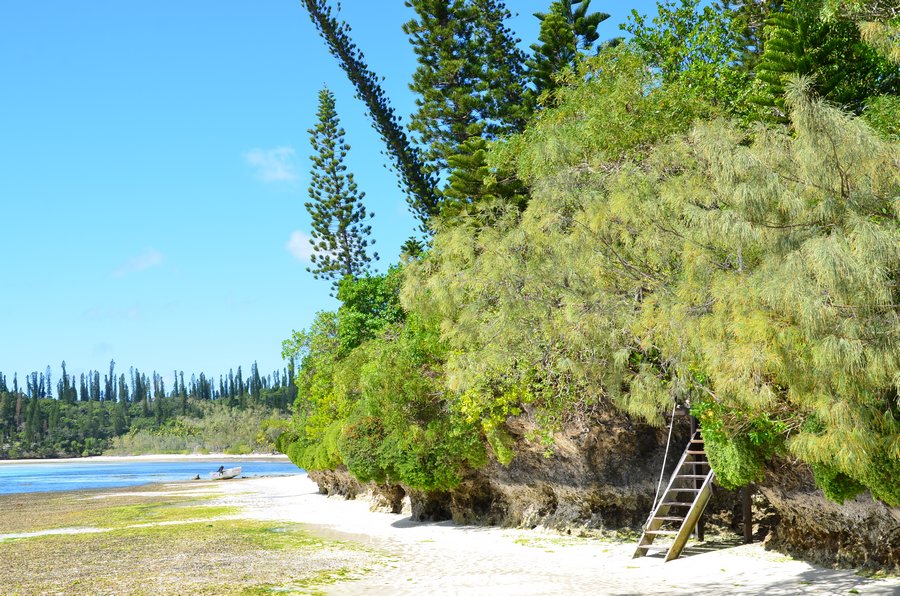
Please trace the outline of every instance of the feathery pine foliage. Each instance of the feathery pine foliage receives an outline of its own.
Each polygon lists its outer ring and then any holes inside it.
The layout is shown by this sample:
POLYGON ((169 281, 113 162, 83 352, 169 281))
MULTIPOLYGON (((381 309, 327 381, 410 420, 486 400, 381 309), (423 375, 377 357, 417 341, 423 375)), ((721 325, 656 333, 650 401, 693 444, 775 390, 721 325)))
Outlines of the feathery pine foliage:
POLYGON ((567 68, 574 68, 582 52, 590 52, 594 47, 599 37, 597 30, 599 24, 609 18, 608 14, 600 12, 589 12, 591 0, 556 0, 551 3, 549 13, 538 12, 533 15, 540 20, 538 43, 531 45, 532 55, 528 61, 529 76, 538 96, 546 92, 551 92, 558 87, 556 79, 558 73, 567 68))
MULTIPOLYGON (((695 384, 718 409, 713 421, 735 445, 750 435, 762 417, 770 420, 775 431, 756 446, 761 459, 782 440, 789 452, 812 464, 827 465, 866 486, 874 496, 894 505, 900 503, 900 491, 894 479, 900 472, 897 388, 900 372, 898 281, 900 274, 900 204, 896 199, 900 184, 898 145, 885 142, 862 122, 811 98, 807 84, 795 83, 788 93, 794 135, 778 130, 759 130, 749 145, 740 131, 721 122, 698 126, 689 138, 660 149, 649 172, 623 171, 613 193, 641 206, 624 224, 654 228, 667 249, 659 257, 674 264, 659 289, 646 298, 640 315, 644 338, 672 360, 674 374, 695 384)), ((711 445, 711 461, 715 462, 715 445, 711 445)))
POLYGON ((419 63, 409 88, 416 94, 417 111, 412 115, 409 126, 425 147, 424 156, 431 171, 446 170, 448 157, 460 152, 464 143, 472 136, 495 138, 521 129, 528 114, 523 84, 525 55, 516 46, 517 40, 504 22, 511 16, 503 2, 491 0, 407 0, 406 5, 414 9, 417 16, 403 25, 403 30, 408 36, 419 63))
POLYGON ((788 0, 783 11, 773 13, 768 16, 765 33, 765 48, 756 72, 758 90, 754 98, 755 102, 770 109, 775 118, 786 120, 785 85, 789 76, 794 75, 810 78, 813 93, 847 109, 859 112, 867 99, 874 96, 900 93, 900 68, 879 56, 875 50, 861 40, 859 31, 852 21, 837 16, 826 21, 821 18, 822 0, 788 0))
POLYGON ((439 319, 451 349, 446 368, 448 386, 461 394, 464 410, 490 428, 521 410, 547 413, 546 422, 608 400, 628 412, 653 420, 672 397, 693 403, 711 437, 710 458, 727 485, 736 486, 756 479, 763 462, 774 453, 785 452, 843 475, 892 505, 900 502, 896 482, 900 430, 897 395, 900 374, 898 300, 900 258, 898 146, 880 138, 862 122, 810 98, 806 87, 790 92, 794 132, 760 129, 751 143, 737 127, 718 121, 698 126, 690 136, 660 146, 636 168, 632 160, 602 165, 579 151, 564 152, 568 161, 540 161, 551 141, 578 147, 591 127, 583 119, 578 138, 556 121, 541 122, 523 134, 541 142, 516 144, 519 173, 534 189, 527 211, 484 230, 441 230, 428 257, 410 270, 413 282, 404 287, 407 307, 439 319))
MULTIPOLYGON (((365 250, 370 243, 371 226, 366 224, 367 218, 375 214, 367 213, 363 200, 366 193, 359 192, 352 173, 346 172, 344 161, 350 146, 344 142, 345 132, 341 127, 335 107, 335 98, 331 91, 325 88, 320 91, 316 126, 308 131, 313 152, 310 158, 312 165, 309 194, 311 201, 304 204, 311 217, 312 230, 310 241, 313 247, 310 270, 316 279, 333 279, 333 288, 337 289, 339 280, 347 277, 356 278, 367 272, 372 259, 365 250)), ((374 258, 379 259, 376 252, 374 258)))
POLYGON ((893 96, 879 96, 874 98, 870 98, 866 103, 862 116, 870 125, 887 139, 896 141, 900 140, 900 96, 895 95, 893 96))
MULTIPOLYGON (((461 395, 460 406, 469 418, 482 421, 485 432, 501 426, 509 415, 528 410, 552 430, 568 414, 597 407, 608 391, 625 400, 620 390, 626 378, 653 367, 654 353, 641 353, 626 331, 637 307, 635 297, 645 280, 632 278, 628 270, 602 270, 602 263, 617 264, 612 246, 618 234, 598 242, 590 223, 605 213, 607 206, 597 197, 604 180, 623 160, 640 159, 649 146, 674 133, 686 131, 696 116, 708 114, 707 107, 684 89, 653 86, 653 76, 636 55, 623 48, 584 62, 577 84, 559 91, 560 107, 548 110, 527 131, 498 147, 492 159, 514 169, 532 188, 532 199, 524 213, 511 208, 492 226, 482 227, 475 222, 439 230, 430 252, 421 262, 409 265, 409 280, 402 293, 406 309, 439 321, 450 350, 445 373, 448 387, 461 395)), ((658 381, 643 376, 634 392, 649 391, 658 381)), ((641 414, 655 422, 659 415, 655 404, 642 409, 641 414)))
POLYGON ((439 203, 436 178, 429 173, 417 149, 410 142, 376 76, 367 66, 363 52, 352 42, 350 25, 336 18, 326 0, 301 0, 301 4, 307 10, 313 23, 326 42, 330 52, 338 61, 357 91, 357 97, 365 103, 375 128, 387 146, 387 150, 400 177, 400 186, 406 193, 410 209, 420 221, 420 229, 426 232, 429 219, 438 213, 439 203))

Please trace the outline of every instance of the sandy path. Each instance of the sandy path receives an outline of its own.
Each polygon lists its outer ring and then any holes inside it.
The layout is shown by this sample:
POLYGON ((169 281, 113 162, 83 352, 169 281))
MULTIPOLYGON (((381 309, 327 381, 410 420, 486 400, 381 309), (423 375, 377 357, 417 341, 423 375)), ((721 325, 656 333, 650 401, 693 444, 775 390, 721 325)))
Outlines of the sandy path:
POLYGON ((900 579, 870 581, 850 571, 824 569, 765 550, 759 545, 745 545, 708 552, 697 552, 666 564, 658 556, 632 560, 633 545, 567 537, 535 531, 454 525, 450 523, 417 523, 402 515, 370 512, 365 501, 350 501, 318 495, 316 485, 304 476, 252 479, 221 485, 226 494, 223 504, 242 506, 249 518, 300 522, 312 525, 327 536, 353 540, 375 548, 386 554, 390 563, 359 580, 328 586, 324 589, 335 594, 623 594, 765 594, 769 595, 818 594, 900 594, 900 579))

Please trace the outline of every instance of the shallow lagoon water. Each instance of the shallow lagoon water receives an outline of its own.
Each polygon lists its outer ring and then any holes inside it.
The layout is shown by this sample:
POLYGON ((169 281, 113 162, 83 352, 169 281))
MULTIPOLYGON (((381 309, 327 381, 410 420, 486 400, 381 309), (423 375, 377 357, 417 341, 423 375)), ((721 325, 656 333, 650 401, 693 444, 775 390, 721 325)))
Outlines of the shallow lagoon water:
POLYGON ((133 486, 152 483, 190 480, 199 474, 202 479, 209 479, 209 473, 223 466, 227 468, 241 466, 242 477, 291 475, 305 473, 289 461, 256 460, 250 459, 204 460, 186 461, 125 461, 119 462, 79 460, 51 461, 36 463, 7 463, 0 466, 0 494, 78 490, 94 488, 111 488, 133 486))

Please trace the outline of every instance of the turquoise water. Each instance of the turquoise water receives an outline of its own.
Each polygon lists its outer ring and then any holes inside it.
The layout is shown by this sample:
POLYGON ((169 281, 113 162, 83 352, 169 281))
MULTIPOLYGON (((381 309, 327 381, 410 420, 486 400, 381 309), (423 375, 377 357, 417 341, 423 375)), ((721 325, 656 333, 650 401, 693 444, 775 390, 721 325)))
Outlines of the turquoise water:
POLYGON ((78 490, 92 488, 107 488, 133 486, 151 483, 190 480, 199 474, 203 479, 208 479, 210 473, 220 467, 242 467, 242 477, 302 474, 304 472, 288 461, 238 460, 106 462, 72 460, 55 462, 51 461, 38 463, 0 463, 0 494, 78 490))

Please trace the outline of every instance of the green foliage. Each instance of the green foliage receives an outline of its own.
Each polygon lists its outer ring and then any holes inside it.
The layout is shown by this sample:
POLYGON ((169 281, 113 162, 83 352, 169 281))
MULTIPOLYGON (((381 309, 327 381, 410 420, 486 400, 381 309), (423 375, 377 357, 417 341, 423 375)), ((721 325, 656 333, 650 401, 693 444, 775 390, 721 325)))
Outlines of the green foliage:
POLYGON ((501 147, 491 156, 531 185, 533 198, 524 212, 509 209, 487 228, 472 222, 440 230, 426 259, 409 265, 409 276, 402 295, 405 308, 440 323, 443 337, 450 345, 445 374, 448 388, 459 394, 460 410, 487 433, 496 432, 509 416, 527 412, 546 430, 558 428, 570 413, 595 408, 609 394, 627 409, 657 423, 659 417, 657 404, 669 403, 667 374, 649 361, 630 363, 628 356, 643 351, 626 331, 634 313, 633 297, 642 280, 621 279, 598 265, 614 257, 598 239, 595 224, 609 213, 609 205, 599 192, 613 162, 642 156, 652 142, 688 128, 693 117, 707 108, 687 91, 652 86, 653 78, 636 55, 621 47, 585 62, 585 76, 559 93, 560 107, 545 111, 533 126, 501 147), (649 403, 631 399, 629 383, 653 396, 649 403))
MULTIPOLYGON (((309 190, 310 201, 305 206, 311 217, 312 232, 310 240, 313 250, 311 257, 312 266, 307 269, 318 279, 331 279, 336 290, 340 279, 359 277, 368 271, 371 259, 366 249, 370 242, 371 226, 366 224, 367 217, 375 215, 367 212, 363 202, 366 193, 359 192, 352 173, 346 173, 345 159, 350 146, 344 142, 344 133, 336 111, 334 95, 326 88, 320 91, 316 126, 309 130, 313 154, 310 158, 312 162, 311 183, 309 190)), ((376 252, 374 258, 379 259, 376 252)))
POLYGON ((900 63, 900 7, 895 0, 889 0, 874 2, 870 0, 824 0, 822 10, 822 18, 827 21, 843 18, 853 21, 859 29, 863 40, 874 48, 887 59, 895 63, 900 63))
POLYGON ((726 489, 732 490, 762 480, 764 457, 756 447, 742 437, 736 437, 726 440, 718 438, 711 438, 704 433, 706 453, 711 466, 715 472, 717 482, 726 489))
POLYGON ((477 427, 456 416, 447 415, 448 406, 440 382, 445 349, 436 331, 415 317, 409 319, 397 304, 397 293, 402 276, 401 269, 393 269, 388 275, 343 282, 339 296, 345 301, 337 313, 320 313, 310 331, 296 333, 285 345, 286 352, 301 357, 294 427, 279 440, 277 447, 299 466, 309 470, 328 469, 344 463, 360 480, 389 480, 424 489, 449 488, 459 481, 461 468, 482 461, 484 453, 477 427))
POLYGON ((822 0, 791 0, 785 3, 785 11, 770 13, 766 23, 764 52, 757 68, 757 93, 753 100, 770 109, 776 118, 786 120, 788 115, 785 105, 785 85, 791 75, 809 78, 812 92, 847 109, 859 111, 868 97, 900 92, 900 73, 895 65, 888 62, 862 41, 856 25, 848 19, 837 17, 827 20, 821 18, 822 0))
POLYGON ((415 237, 410 237, 405 241, 401 247, 400 258, 401 262, 405 262, 410 260, 420 258, 426 249, 425 244, 419 239, 415 237))
POLYGON ((784 453, 784 437, 789 428, 788 422, 771 418, 771 413, 737 409, 709 399, 701 399, 693 405, 691 412, 700 422, 708 458, 720 485, 728 489, 734 489, 762 480, 765 461, 777 453, 784 453))
POLYGON ((597 12, 589 13, 591 0, 556 0, 551 3, 549 13, 537 12, 534 16, 540 20, 538 43, 531 45, 532 54, 527 63, 530 78, 538 96, 553 91, 559 87, 559 74, 566 69, 574 69, 583 56, 582 51, 590 52, 599 37, 597 30, 599 24, 609 18, 609 14, 597 12))
POLYGON ((739 0, 733 1, 725 0, 720 3, 726 17, 731 20, 731 28, 735 35, 739 53, 738 61, 742 68, 751 74, 755 72, 764 47, 763 33, 766 21, 770 15, 783 10, 784 0, 739 0))
POLYGON ((894 141, 900 141, 900 96, 895 95, 893 96, 881 96, 870 98, 867 102, 862 115, 863 119, 886 139, 894 141))
POLYGON ((736 115, 742 115, 746 107, 744 100, 748 93, 751 79, 744 54, 746 48, 739 29, 747 25, 732 19, 732 14, 714 5, 707 5, 700 9, 700 0, 667 0, 663 3, 657 3, 658 14, 649 21, 633 9, 628 22, 621 27, 632 35, 632 42, 645 56, 650 65, 659 69, 664 84, 677 83, 693 90, 699 97, 736 115))
POLYGON ((569 190, 580 192, 584 178, 594 176, 614 163, 631 159, 639 159, 656 143, 675 133, 685 131, 696 119, 713 116, 716 112, 690 89, 677 84, 660 87, 660 80, 648 67, 640 56, 628 47, 619 47, 602 52, 598 57, 585 59, 557 93, 559 106, 552 110, 547 110, 524 132, 496 145, 488 157, 488 164, 499 170, 510 170, 535 192, 543 181, 565 183, 557 179, 563 176, 573 179, 569 190))
POLYGON ((853 498, 865 490, 865 486, 855 480, 832 466, 825 464, 812 464, 812 469, 816 483, 823 491, 826 497, 838 503, 842 503, 846 500, 853 498))
POLYGON ((520 181, 508 171, 492 169, 487 162, 488 142, 480 136, 472 136, 459 147, 460 152, 447 158, 451 171, 447 185, 443 192, 443 200, 440 214, 444 224, 451 224, 459 217, 475 217, 483 224, 494 220, 499 212, 510 206, 521 209, 527 204, 526 190, 520 181))
POLYGON ((392 266, 386 275, 367 276, 354 280, 346 279, 340 284, 337 297, 342 303, 338 315, 337 335, 340 355, 345 355, 365 341, 375 338, 386 326, 403 321, 405 315, 399 303, 399 292, 402 279, 402 270, 396 266, 392 266))
MULTIPOLYGON (((489 452, 505 464, 515 456, 507 424, 512 416, 526 417, 537 430, 532 438, 552 449, 552 434, 569 420, 611 407, 656 424, 673 400, 690 404, 701 419, 713 467, 724 485, 733 487, 756 481, 773 455, 791 455, 815 467, 817 479, 834 499, 851 494, 854 481, 890 505, 900 504, 900 412, 897 399, 900 375, 900 294, 900 149, 893 134, 893 95, 872 95, 890 81, 890 71, 867 70, 865 55, 832 81, 834 58, 865 46, 841 48, 820 35, 821 22, 795 27, 802 52, 783 51, 787 69, 776 69, 777 41, 757 65, 759 16, 778 13, 778 1, 728 10, 687 0, 662 5, 652 23, 636 15, 629 27, 635 43, 603 51, 558 73, 550 99, 521 132, 489 144, 479 128, 460 130, 451 146, 444 218, 434 220, 435 235, 426 254, 406 260, 400 282, 342 287, 344 305, 335 313, 320 313, 311 329, 286 342, 287 353, 301 357, 294 425, 278 445, 303 467, 347 465, 359 478, 401 482, 421 489, 451 488, 467 466, 481 465, 489 452), (788 125, 748 123, 755 109, 748 101, 754 64, 761 80, 775 73, 788 125), (864 100, 872 126, 821 98, 864 100), (814 73, 815 81, 785 74, 814 73)), ((438 12, 475 6, 464 1, 440 4, 421 2, 418 10, 449 31, 462 24, 441 22, 438 12)))
POLYGON ((411 144, 379 82, 378 78, 367 66, 363 52, 352 42, 350 25, 336 18, 326 0, 302 0, 301 4, 307 11, 313 23, 326 42, 331 53, 338 61, 357 91, 357 97, 365 103, 374 127, 385 143, 389 154, 400 176, 400 185, 406 192, 410 210, 418 217, 422 231, 426 230, 429 219, 438 213, 439 203, 436 179, 425 166, 417 148, 411 144))
MULTIPOLYGON (((686 140, 659 149, 649 173, 623 173, 615 192, 627 196, 641 188, 642 207, 623 223, 663 232, 665 260, 673 263, 642 307, 641 327, 655 346, 678 361, 677 375, 687 377, 691 366, 707 372, 708 382, 701 388, 728 412, 746 412, 751 419, 770 414, 786 422, 787 450, 809 463, 826 463, 864 483, 875 495, 895 503, 881 461, 894 461, 896 380, 900 364, 896 347, 896 282, 900 265, 900 234, 895 197, 900 184, 896 163, 897 147, 879 138, 862 122, 812 99, 802 83, 795 83, 787 97, 792 113, 793 137, 779 130, 760 130, 750 142, 737 129, 719 122, 698 127, 686 140), (822 423, 822 431, 803 430, 801 420, 815 414, 822 423)), ((732 441, 741 437, 742 427, 731 423, 726 429, 732 441)), ((639 266, 628 253, 623 257, 639 266)))
POLYGON ((524 102, 523 73, 524 55, 517 47, 514 35, 504 23, 511 16, 503 2, 494 0, 408 0, 405 5, 414 9, 416 16, 402 26, 416 54, 419 65, 413 76, 410 88, 416 95, 417 111, 412 115, 409 126, 426 148, 424 154, 431 169, 446 170, 449 156, 460 153, 462 146, 470 136, 493 138, 522 128, 528 109, 524 102))
POLYGON ((179 416, 168 420, 163 426, 141 428, 137 425, 126 434, 113 438, 108 454, 127 455, 170 453, 193 453, 204 452, 238 454, 270 452, 275 448, 275 440, 271 434, 260 432, 263 427, 271 427, 280 418, 276 412, 270 410, 251 408, 240 410, 230 407, 223 402, 192 401, 191 409, 195 414, 188 416, 179 416))

